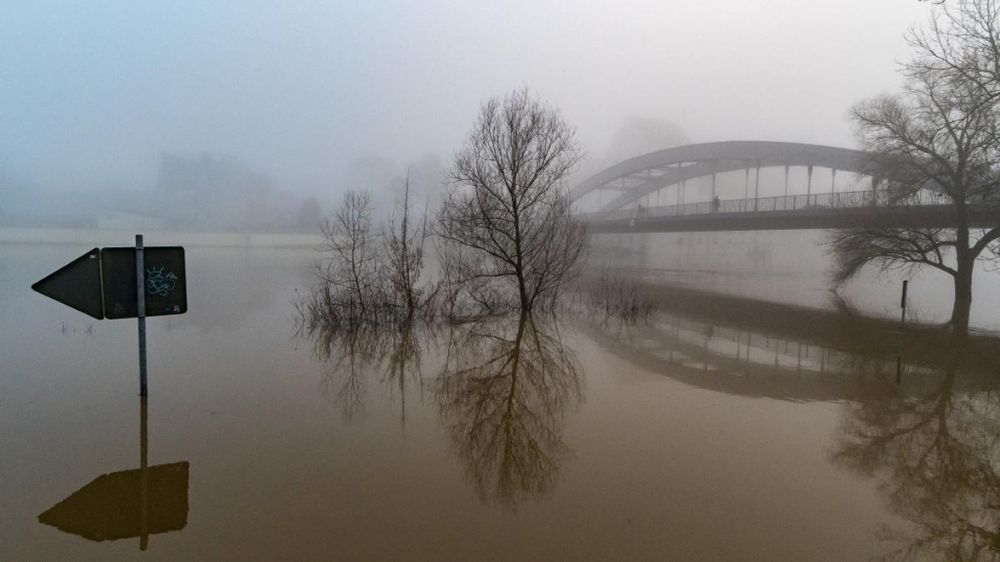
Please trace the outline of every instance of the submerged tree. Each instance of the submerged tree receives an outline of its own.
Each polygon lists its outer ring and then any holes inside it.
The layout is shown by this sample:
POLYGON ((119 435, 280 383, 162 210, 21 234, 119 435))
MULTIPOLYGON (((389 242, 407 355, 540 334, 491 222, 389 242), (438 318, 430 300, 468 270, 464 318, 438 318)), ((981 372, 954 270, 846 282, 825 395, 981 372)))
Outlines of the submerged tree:
POLYGON ((954 301, 951 322, 958 329, 967 328, 972 299, 972 275, 976 260, 995 258, 1000 237, 1000 212, 988 228, 972 228, 969 212, 977 206, 997 206, 1000 211, 1000 30, 997 19, 1000 0, 961 0, 955 4, 938 6, 928 29, 911 33, 907 40, 917 50, 914 58, 901 67, 906 80, 902 95, 876 97, 856 105, 851 112, 863 147, 874 154, 889 179, 887 189, 890 202, 904 204, 936 192, 952 208, 953 228, 904 228, 888 227, 845 229, 835 233, 831 246, 837 262, 834 278, 839 284, 851 278, 866 264, 873 263, 883 268, 930 266, 954 277, 954 301))
POLYGON ((323 308, 332 319, 345 328, 353 328, 361 324, 392 326, 410 322, 418 311, 433 312, 427 310, 436 291, 420 285, 424 264, 424 250, 428 233, 426 212, 415 221, 411 211, 410 184, 408 177, 402 184, 401 201, 379 231, 373 229, 372 208, 368 192, 349 191, 335 214, 320 225, 326 242, 327 259, 319 265, 319 291, 310 295, 308 306, 323 308))
POLYGON ((320 279, 324 293, 316 298, 324 302, 329 313, 345 324, 357 324, 370 313, 375 314, 374 305, 380 290, 380 280, 377 248, 372 230, 370 198, 366 191, 350 191, 345 194, 342 204, 333 217, 323 221, 321 228, 329 255, 329 260, 320 266, 320 279))
MULTIPOLYGON (((447 274, 453 283, 474 288, 473 300, 501 298, 514 293, 517 306, 523 311, 529 311, 539 304, 551 304, 563 285, 576 273, 586 245, 585 226, 571 215, 569 198, 560 185, 580 157, 573 132, 557 111, 547 107, 522 89, 501 99, 494 98, 485 103, 463 149, 456 154, 450 174, 460 189, 443 203, 439 216, 437 233, 443 241, 442 250, 452 255, 441 260, 452 268, 447 274)), ((490 309, 495 303, 479 302, 490 309)))
POLYGON ((424 263, 424 249, 428 233, 427 229, 426 212, 418 224, 414 225, 410 209, 410 181, 408 176, 403 185, 402 200, 383 233, 385 270, 400 316, 407 321, 411 320, 417 310, 425 305, 423 290, 418 286, 424 263))

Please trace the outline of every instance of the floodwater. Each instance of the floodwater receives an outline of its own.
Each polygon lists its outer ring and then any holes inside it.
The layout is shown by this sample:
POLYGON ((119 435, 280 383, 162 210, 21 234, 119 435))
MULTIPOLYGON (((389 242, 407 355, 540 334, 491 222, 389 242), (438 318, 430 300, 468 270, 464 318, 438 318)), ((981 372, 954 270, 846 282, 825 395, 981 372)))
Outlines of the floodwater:
MULTIPOLYGON (((908 280, 908 318, 928 323, 943 323, 950 317, 953 288, 952 277, 931 268, 912 270, 903 268, 880 272, 872 267, 834 293, 830 291, 829 272, 831 265, 827 232, 815 230, 706 233, 666 233, 599 235, 594 237, 600 260, 617 267, 633 268, 636 275, 661 282, 813 308, 854 308, 866 315, 898 319, 902 280, 908 280)), ((979 261, 974 271, 973 282, 975 301, 970 320, 973 327, 1000 333, 1000 263, 979 261)))
POLYGON ((189 314, 148 320, 150 397, 144 407, 139 401, 135 321, 95 321, 30 291, 30 284, 90 248, 67 245, 8 245, 0 254, 0 560, 106 559, 555 560, 861 560, 894 552, 918 559, 998 558, 1000 522, 1000 344, 987 332, 957 342, 934 330, 911 329, 902 343, 889 322, 867 320, 842 311, 706 293, 689 287, 654 290, 661 309, 647 325, 624 326, 583 317, 509 319, 401 333, 338 334, 297 331, 295 302, 310 285, 311 250, 187 247, 189 314))

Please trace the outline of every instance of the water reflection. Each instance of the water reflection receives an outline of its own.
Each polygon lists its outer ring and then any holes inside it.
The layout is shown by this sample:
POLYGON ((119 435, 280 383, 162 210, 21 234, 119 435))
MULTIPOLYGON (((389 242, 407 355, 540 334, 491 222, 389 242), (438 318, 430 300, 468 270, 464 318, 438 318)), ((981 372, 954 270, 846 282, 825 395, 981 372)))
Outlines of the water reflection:
POLYGON ((189 463, 183 462, 148 466, 147 398, 142 397, 140 411, 140 468, 101 475, 37 517, 39 522, 93 541, 140 538, 140 550, 147 550, 150 535, 181 530, 187 525, 188 500, 189 463))
POLYGON ((582 328, 600 345, 636 365, 698 387, 737 395, 792 400, 841 401, 845 417, 832 454, 835 463, 863 477, 876 479, 889 510, 910 524, 879 527, 876 535, 888 544, 884 559, 1000 560, 1000 357, 997 338, 989 334, 962 335, 923 327, 911 327, 901 340, 899 332, 887 329, 886 323, 864 319, 848 310, 810 311, 768 303, 687 292, 694 298, 670 305, 648 326, 622 328, 586 322, 582 328), (896 377, 896 357, 900 358, 901 377, 896 377))
POLYGON ((950 358, 939 384, 928 392, 915 396, 876 397, 848 405, 842 435, 834 457, 837 462, 862 475, 876 478, 892 511, 913 523, 912 529, 882 528, 879 535, 893 546, 886 558, 901 559, 1000 560, 1000 391, 962 392, 958 388, 968 358, 969 339, 959 335, 954 338, 949 350, 950 358))
POLYGON ((370 378, 399 394, 400 421, 405 431, 407 385, 414 384, 422 391, 425 384, 422 359, 429 349, 441 364, 431 386, 440 414, 468 476, 481 499, 513 506, 525 499, 541 496, 551 488, 562 460, 569 454, 562 438, 562 420, 567 407, 580 403, 581 383, 573 356, 563 344, 553 321, 527 315, 487 319, 442 329, 421 322, 386 328, 363 326, 348 330, 302 312, 299 321, 299 335, 312 339, 315 354, 327 364, 323 383, 340 406, 345 417, 351 419, 364 412, 370 378))
MULTIPOLYGON (((585 321, 578 326, 594 343, 633 364, 695 386, 738 395, 799 401, 862 400, 888 391, 896 392, 897 357, 902 356, 905 373, 902 386, 907 392, 924 390, 937 382, 950 359, 950 332, 925 326, 909 326, 901 341, 896 323, 861 317, 849 309, 817 310, 667 287, 658 289, 658 312, 648 324, 625 327, 585 321)), ((990 334, 970 335, 966 343, 966 374, 959 383, 964 388, 986 389, 996 387, 996 374, 1000 369, 1000 339, 990 334)))
POLYGON ((410 322, 391 327, 362 325, 346 330, 300 309, 298 321, 298 335, 312 340, 314 355, 326 364, 323 385, 325 391, 331 393, 338 404, 345 419, 350 420, 364 414, 369 377, 377 378, 385 388, 398 390, 400 402, 400 419, 405 428, 407 384, 411 383, 423 388, 422 358, 423 348, 434 343, 436 332, 432 326, 410 322))
POLYGON ((554 328, 528 314, 516 318, 476 324, 452 331, 447 365, 437 382, 435 393, 441 414, 447 426, 458 454, 465 464, 467 474, 481 498, 514 506, 520 501, 545 494, 552 486, 561 462, 569 452, 562 438, 562 420, 567 407, 578 403, 581 398, 581 384, 573 357, 564 346, 554 328))

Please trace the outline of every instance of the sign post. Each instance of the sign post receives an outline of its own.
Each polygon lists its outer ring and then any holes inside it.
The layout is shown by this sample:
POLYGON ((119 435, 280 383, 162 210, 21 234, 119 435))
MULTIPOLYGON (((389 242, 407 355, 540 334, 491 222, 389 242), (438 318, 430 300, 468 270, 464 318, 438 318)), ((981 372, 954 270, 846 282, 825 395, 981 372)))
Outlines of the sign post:
POLYGON ((139 361, 140 377, 140 396, 147 397, 147 358, 146 354, 145 297, 144 254, 143 234, 136 234, 136 257, 137 314, 138 330, 139 361))
POLYGON ((32 289, 97 319, 137 318, 140 380, 140 396, 147 396, 146 316, 185 314, 187 310, 184 248, 177 246, 144 246, 142 234, 136 234, 134 247, 95 248, 32 285, 32 289))
POLYGON ((140 534, 140 550, 144 551, 148 548, 149 526, 149 512, 150 508, 149 495, 148 445, 148 412, 147 397, 144 393, 140 399, 140 522, 139 526, 140 534))
POLYGON ((140 550, 148 549, 149 535, 179 530, 186 526, 188 507, 188 462, 148 466, 148 432, 146 317, 187 313, 185 258, 183 248, 178 246, 144 246, 143 234, 136 234, 134 247, 94 248, 32 285, 33 290, 97 319, 137 318, 140 382, 140 465, 138 469, 101 475, 39 516, 39 521, 64 531, 97 541, 139 537, 140 550))
POLYGON ((899 333, 899 352, 897 356, 897 370, 896 383, 901 385, 902 379, 902 360, 901 362, 904 338, 906 311, 907 298, 908 280, 904 280, 902 284, 901 307, 901 315, 899 333))

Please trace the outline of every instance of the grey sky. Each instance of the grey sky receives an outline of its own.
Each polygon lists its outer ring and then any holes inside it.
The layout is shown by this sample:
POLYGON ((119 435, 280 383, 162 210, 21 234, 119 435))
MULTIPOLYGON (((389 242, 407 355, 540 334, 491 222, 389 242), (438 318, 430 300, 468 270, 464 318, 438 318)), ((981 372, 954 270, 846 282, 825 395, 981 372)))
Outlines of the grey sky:
POLYGON ((233 155, 283 186, 300 192, 334 191, 346 165, 354 158, 375 153, 401 163, 434 153, 447 159, 463 139, 482 100, 524 85, 562 110, 588 154, 600 158, 617 129, 628 115, 668 120, 682 127, 693 141, 760 139, 853 145, 846 109, 861 98, 897 87, 896 62, 910 53, 900 36, 912 23, 924 21, 931 7, 916 0, 756 0, 606 2, 579 0, 507 2, 439 1, 401 2, 7 2, 0 26, 0 178, 14 176, 40 185, 85 187, 111 182, 144 188, 151 183, 161 151, 233 155))

